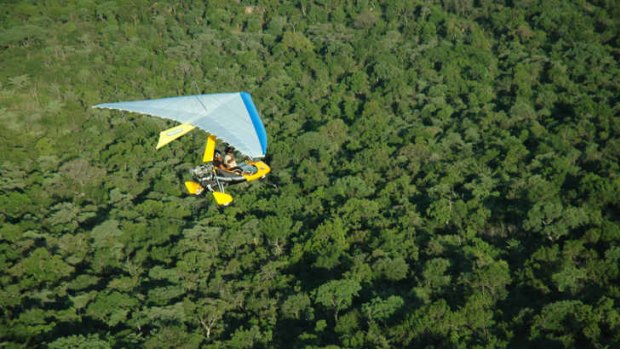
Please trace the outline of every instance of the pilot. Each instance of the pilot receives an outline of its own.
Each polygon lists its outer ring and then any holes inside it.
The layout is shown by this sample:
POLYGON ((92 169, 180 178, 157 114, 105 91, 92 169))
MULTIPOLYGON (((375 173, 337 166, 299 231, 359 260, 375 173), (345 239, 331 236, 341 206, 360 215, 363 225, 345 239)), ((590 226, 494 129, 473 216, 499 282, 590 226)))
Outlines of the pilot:
POLYGON ((235 150, 233 147, 229 146, 225 148, 224 165, 224 167, 229 170, 232 170, 238 167, 235 156, 234 152, 235 150))

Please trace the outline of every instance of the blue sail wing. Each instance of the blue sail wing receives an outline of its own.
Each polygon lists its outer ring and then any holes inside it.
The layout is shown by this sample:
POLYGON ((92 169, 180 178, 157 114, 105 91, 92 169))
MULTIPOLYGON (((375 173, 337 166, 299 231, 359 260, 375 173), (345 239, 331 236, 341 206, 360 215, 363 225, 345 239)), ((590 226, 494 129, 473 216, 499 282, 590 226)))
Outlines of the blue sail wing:
POLYGON ((155 116, 193 125, 215 136, 236 148, 239 152, 252 158, 261 158, 265 156, 267 149, 267 137, 265 128, 249 93, 244 92, 228 93, 206 94, 137 101, 98 104, 93 107, 126 111, 155 116))

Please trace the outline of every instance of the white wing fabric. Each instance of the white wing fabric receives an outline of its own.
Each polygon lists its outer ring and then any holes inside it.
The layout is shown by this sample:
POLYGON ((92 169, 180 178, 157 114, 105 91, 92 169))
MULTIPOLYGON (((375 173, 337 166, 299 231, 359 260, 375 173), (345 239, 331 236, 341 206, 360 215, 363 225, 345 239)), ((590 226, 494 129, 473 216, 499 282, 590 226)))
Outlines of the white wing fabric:
POLYGON ((264 158, 267 148, 267 140, 266 131, 250 95, 246 92, 206 94, 137 101, 98 104, 93 107, 127 111, 170 119, 184 123, 188 123, 206 131, 233 146, 242 153, 252 158, 264 158))

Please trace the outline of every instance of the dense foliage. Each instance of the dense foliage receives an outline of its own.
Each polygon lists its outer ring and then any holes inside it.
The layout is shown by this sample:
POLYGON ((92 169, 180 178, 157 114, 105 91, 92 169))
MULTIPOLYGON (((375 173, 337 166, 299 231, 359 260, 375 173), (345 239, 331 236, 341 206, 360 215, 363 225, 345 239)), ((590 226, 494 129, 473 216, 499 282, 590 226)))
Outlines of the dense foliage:
POLYGON ((260 1, 75 1, 0 1, 0 347, 98 348, 119 347, 223 348, 414 347, 487 348, 620 348, 620 4, 606 0, 474 1, 260 1), (96 103, 242 90, 252 93, 269 133, 270 183, 231 187, 236 204, 220 211, 211 200, 185 195, 181 182, 200 159, 206 134, 197 132, 155 152, 158 132, 174 123, 142 116, 89 109, 96 103))

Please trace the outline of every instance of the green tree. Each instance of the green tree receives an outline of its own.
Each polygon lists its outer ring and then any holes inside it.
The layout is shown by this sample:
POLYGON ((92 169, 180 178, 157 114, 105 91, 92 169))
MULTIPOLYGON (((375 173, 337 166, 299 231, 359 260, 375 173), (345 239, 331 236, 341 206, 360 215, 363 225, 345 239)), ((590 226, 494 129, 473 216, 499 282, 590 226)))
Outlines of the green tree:
POLYGON ((397 296, 391 296, 386 299, 383 299, 379 297, 374 298, 369 302, 362 305, 362 310, 369 321, 384 321, 388 319, 404 305, 404 301, 401 297, 397 296))
POLYGON ((78 349, 108 349, 113 347, 107 341, 100 339, 98 335, 90 335, 86 336, 80 335, 71 335, 73 336, 62 337, 57 339, 50 343, 48 347, 52 349, 61 349, 65 348, 78 349))
POLYGON ((131 311, 137 308, 139 304, 139 301, 125 294, 115 291, 111 292, 100 292, 96 297, 93 302, 90 303, 86 309, 86 315, 92 318, 103 322, 110 328, 123 323, 127 320, 131 311))
POLYGON ((346 239, 346 231, 344 222, 340 218, 336 218, 320 225, 316 230, 313 235, 304 246, 305 251, 316 257, 315 266, 329 269, 336 266, 339 262, 339 258, 344 251, 348 248, 348 243, 346 239))
POLYGON ((356 281, 343 279, 345 280, 332 280, 318 287, 314 292, 314 299, 316 303, 320 304, 334 312, 334 318, 337 322, 339 312, 350 307, 353 301, 353 297, 357 296, 361 288, 360 284, 356 281))

